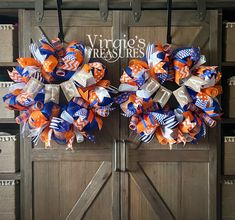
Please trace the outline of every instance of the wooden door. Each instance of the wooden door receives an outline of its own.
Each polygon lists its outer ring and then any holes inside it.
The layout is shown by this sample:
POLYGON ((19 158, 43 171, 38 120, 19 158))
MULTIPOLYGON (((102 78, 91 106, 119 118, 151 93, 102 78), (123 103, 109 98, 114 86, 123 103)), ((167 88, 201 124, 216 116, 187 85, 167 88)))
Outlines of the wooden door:
MULTIPOLYGON (((55 219, 61 220, 66 219, 108 220, 113 219, 147 220, 190 219, 216 219, 216 171, 217 149, 215 141, 215 129, 209 131, 209 135, 197 145, 176 146, 171 150, 166 146, 159 145, 156 140, 148 144, 138 145, 130 141, 128 127, 128 119, 119 116, 119 111, 114 111, 110 117, 104 120, 104 128, 97 136, 96 144, 85 142, 76 146, 75 152, 67 151, 62 147, 54 143, 52 149, 44 150, 42 143, 32 148, 30 140, 21 138, 22 154, 25 160, 21 167, 22 171, 22 191, 24 195, 24 201, 22 205, 22 219, 50 220, 55 219), (118 162, 121 169, 115 169, 118 162)), ((121 38, 125 33, 130 39, 136 35, 143 38, 148 42, 166 42, 166 11, 143 11, 139 23, 134 23, 131 12, 125 11, 110 11, 107 22, 102 22, 98 11, 72 11, 63 11, 63 18, 65 33, 65 40, 82 40, 87 43, 86 34, 101 34, 111 38, 121 38)), ((199 21, 196 11, 178 11, 173 11, 172 20, 172 27, 173 46, 200 46, 210 64, 217 64, 217 41, 218 15, 217 11, 208 11, 205 21, 199 21)), ((20 37, 21 46, 20 50, 22 56, 28 56, 28 46, 37 24, 35 20, 34 11, 21 10, 20 15, 20 26, 22 27, 20 37)), ((54 38, 58 33, 57 11, 45 11, 41 26, 49 37, 54 38)), ((118 85, 122 68, 128 64, 128 59, 122 59, 112 64, 106 64, 110 73, 108 76, 113 85, 118 85)))
MULTIPOLYGON (((114 219, 112 216, 118 217, 119 203, 115 201, 118 197, 118 173, 112 174, 112 168, 111 159, 113 142, 119 135, 119 113, 116 111, 111 113, 110 117, 104 119, 104 125, 101 131, 96 136, 96 143, 86 141, 80 144, 74 144, 75 152, 66 151, 64 146, 60 146, 53 141, 51 149, 44 149, 42 142, 32 148, 29 138, 22 140, 24 146, 23 150, 25 161, 22 168, 23 172, 23 183, 25 199, 24 199, 22 219, 48 220, 57 219, 55 220, 94 219, 98 219, 107 220, 114 219)), ((62 11, 65 37, 65 41, 77 40, 78 42, 82 41, 87 45, 89 45, 87 34, 94 35, 103 35, 103 37, 108 39, 115 38, 118 30, 115 13, 110 11, 107 22, 102 22, 99 11, 80 11, 79 10, 62 11)), ((45 11, 42 22, 38 24, 35 19, 35 11, 20 11, 21 40, 21 55, 25 56, 29 56, 28 47, 30 40, 36 31, 36 28, 39 24, 50 39, 57 37, 58 33, 58 24, 57 11, 45 11)), ((108 69, 108 78, 114 86, 118 86, 119 74, 118 70, 119 62, 113 64, 105 63, 108 69)))
MULTIPOLYGON (((122 162, 129 165, 123 169, 127 171, 121 173, 121 215, 122 219, 140 220, 166 220, 170 219, 189 220, 197 220, 216 219, 216 147, 215 129, 210 130, 208 135, 196 145, 188 144, 186 146, 180 145, 175 145, 171 151, 168 146, 160 145, 156 139, 147 144, 133 143, 133 139, 130 138, 128 128, 128 119, 121 118, 122 127, 121 134, 121 139, 126 139, 126 146, 123 146, 124 151, 128 152, 125 158, 128 158, 128 163, 124 158, 122 162)), ((218 20, 218 15, 217 11, 207 11, 207 15, 205 21, 200 21, 197 17, 197 11, 172 11, 172 43, 173 47, 188 46, 199 46, 207 58, 207 64, 217 65, 217 55, 218 42, 217 38, 218 20)), ((139 23, 134 22, 130 13, 126 12, 121 12, 121 34, 125 34, 131 38, 137 36, 145 39, 146 43, 151 42, 166 42, 166 11, 143 11, 139 23)), ((127 65, 128 60, 122 60, 122 68, 127 65)))

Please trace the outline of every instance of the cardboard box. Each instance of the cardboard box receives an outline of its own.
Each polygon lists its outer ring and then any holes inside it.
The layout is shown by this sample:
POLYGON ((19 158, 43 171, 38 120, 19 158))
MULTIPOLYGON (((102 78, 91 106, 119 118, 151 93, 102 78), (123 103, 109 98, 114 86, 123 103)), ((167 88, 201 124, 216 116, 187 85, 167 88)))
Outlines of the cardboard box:
POLYGON ((14 220, 19 219, 19 186, 15 180, 0 180, 0 219, 3 220, 14 220))
POLYGON ((12 82, 0 82, 0 119, 3 118, 15 118, 15 112, 12 110, 10 110, 6 108, 4 103, 2 99, 3 96, 9 92, 9 87, 14 83, 12 82))
POLYGON ((229 87, 229 110, 228 114, 230 118, 235 118, 235 76, 231 77, 228 81, 229 87))
POLYGON ((18 48, 18 44, 17 35, 18 35, 16 26, 15 26, 11 24, 0 24, 0 49, 1 47, 0 54, 0 62, 12 62, 16 59, 18 54, 17 50, 18 48))
POLYGON ((19 136, 17 135, 10 135, 6 133, 0 133, 0 173, 13 173, 19 170, 19 157, 20 159, 19 150, 19 146, 18 142, 19 136))
POLYGON ((235 175, 235 136, 225 136, 224 139, 224 174, 227 175, 235 175))

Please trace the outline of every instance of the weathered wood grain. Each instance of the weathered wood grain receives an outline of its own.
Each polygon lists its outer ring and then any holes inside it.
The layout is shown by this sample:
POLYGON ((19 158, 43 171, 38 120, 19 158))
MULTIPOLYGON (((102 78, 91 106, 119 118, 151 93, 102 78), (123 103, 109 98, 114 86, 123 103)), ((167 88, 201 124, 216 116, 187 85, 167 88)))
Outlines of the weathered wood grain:
POLYGON ((164 201, 160 196, 156 189, 150 183, 148 179, 145 175, 141 169, 139 169, 130 173, 130 175, 138 187, 140 191, 144 194, 145 197, 148 201, 150 205, 156 214, 161 219, 167 220, 171 220, 175 219, 175 218, 167 206, 164 201))
POLYGON ((111 174, 111 163, 109 162, 103 162, 90 182, 74 206, 69 214, 66 218, 66 220, 71 220, 82 219, 82 218, 98 194, 100 190, 105 183, 109 178, 111 174))

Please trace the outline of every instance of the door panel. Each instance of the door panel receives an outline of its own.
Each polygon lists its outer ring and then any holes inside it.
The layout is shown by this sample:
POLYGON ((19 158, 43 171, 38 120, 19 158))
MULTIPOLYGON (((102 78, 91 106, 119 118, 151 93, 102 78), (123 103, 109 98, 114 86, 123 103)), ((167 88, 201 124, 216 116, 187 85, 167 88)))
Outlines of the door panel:
POLYGON ((207 196, 208 188, 208 163, 194 163, 186 162, 180 163, 170 162, 155 162, 153 163, 141 163, 141 167, 142 167, 145 174, 158 191, 158 192, 174 215, 178 219, 208 219, 208 194, 207 196))
POLYGON ((34 162, 34 203, 35 211, 34 218, 39 220, 44 219, 65 219, 69 213, 73 206, 84 190, 96 172, 100 165, 100 162, 89 162, 82 161, 78 162, 34 162))
MULTIPOLYGON (((101 131, 96 133, 96 144, 89 141, 79 144, 75 144, 73 152, 65 150, 65 146, 61 146, 52 141, 51 149, 44 149, 44 144, 40 143, 32 148, 29 140, 24 148, 27 153, 29 162, 26 173, 28 181, 25 188, 28 194, 26 203, 33 208, 31 213, 29 209, 25 211, 27 216, 23 219, 48 220, 55 219, 59 220, 92 219, 100 219, 104 220, 117 219, 118 215, 114 215, 118 210, 113 212, 112 209, 118 207, 118 194, 119 187, 118 178, 119 174, 115 173, 112 175, 111 153, 112 153, 113 140, 119 137, 119 112, 112 112, 109 117, 104 119, 104 125, 101 131), (29 189, 32 189, 33 195, 29 189)), ((71 11, 62 11, 63 18, 65 37, 66 42, 73 40, 81 41, 90 46, 88 39, 87 34, 95 34, 102 35, 108 39, 118 36, 117 17, 115 12, 109 12, 109 16, 106 23, 101 21, 99 11, 71 11)), ((32 37, 36 37, 37 27, 39 25, 50 39, 57 37, 59 28, 58 27, 57 11, 45 11, 42 22, 39 24, 35 21, 34 11, 28 11, 24 10, 21 15, 21 21, 25 30, 22 34, 22 56, 29 56, 28 47, 32 37)), ((107 66, 109 73, 106 78, 110 80, 112 85, 117 86, 119 83, 119 62, 112 64, 101 62, 107 66)), ((99 46, 96 43, 95 47, 99 46)))
MULTIPOLYGON (((85 219, 93 219, 93 217, 98 215, 97 219, 112 219, 112 182, 110 177, 109 179, 109 174, 105 174, 106 175, 104 183, 100 183, 100 180, 94 177, 98 175, 103 175, 101 170, 102 164, 99 162, 87 162, 83 161, 77 162, 34 162, 34 218, 39 220, 44 219, 65 219, 70 215, 71 211, 79 199, 80 201, 79 210, 82 217, 85 216, 85 219), (93 188, 89 188, 88 186, 93 184, 93 188), (103 209, 104 205, 106 209, 103 209)), ((111 166, 109 162, 109 173, 111 172, 111 166)), ((69 219, 77 219, 72 217, 69 219)))
MULTIPOLYGON (((129 213, 122 219, 128 219, 127 215, 132 219, 177 219, 181 220, 194 219, 215 219, 216 213, 216 186, 214 186, 216 182, 216 145, 213 136, 215 133, 215 129, 211 129, 203 139, 197 144, 175 145, 172 150, 166 145, 160 145, 155 137, 149 144, 138 143, 138 137, 128 130, 129 119, 121 118, 121 124, 122 128, 121 135, 122 139, 127 139, 128 156, 129 160, 128 168, 129 178, 129 192, 125 192, 125 195, 129 195, 129 213)), ((191 46, 199 47, 207 59, 207 65, 217 65, 217 38, 215 37, 218 27, 218 15, 217 11, 207 11, 207 15, 204 21, 200 21, 196 15, 196 11, 180 11, 177 10, 172 12, 172 49, 180 47, 191 46)), ((128 12, 122 12, 121 19, 126 21, 120 32, 127 35, 131 39, 136 37, 145 39, 146 43, 165 43, 166 39, 167 21, 165 11, 143 11, 139 22, 135 23, 128 12)), ((127 59, 121 61, 122 69, 129 63, 127 59)), ((122 207, 127 205, 123 203, 122 207)), ((127 187, 120 186, 126 189, 127 187)), ((121 174, 121 177, 125 174, 121 174)))

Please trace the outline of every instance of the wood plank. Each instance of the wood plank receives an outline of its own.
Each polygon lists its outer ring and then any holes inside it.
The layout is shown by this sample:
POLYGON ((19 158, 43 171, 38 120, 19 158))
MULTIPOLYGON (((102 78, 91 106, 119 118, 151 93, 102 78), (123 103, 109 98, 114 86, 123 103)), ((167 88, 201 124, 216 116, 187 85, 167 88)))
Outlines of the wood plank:
POLYGON ((167 162, 174 161, 185 161, 205 162, 209 161, 209 151, 207 150, 137 150, 139 151, 133 150, 129 150, 129 155, 130 161, 149 162, 163 161, 167 162))
POLYGON ((208 30, 210 27, 208 23, 204 22, 203 21, 199 31, 197 35, 195 36, 194 37, 191 43, 190 44, 195 47, 200 46, 200 48, 204 48, 205 44, 208 42, 210 34, 208 31, 208 30))
POLYGON ((111 149, 101 149, 103 150, 98 149, 86 150, 88 149, 82 150, 71 151, 67 151, 64 149, 56 150, 58 149, 38 149, 34 148, 32 151, 32 160, 35 161, 61 161, 59 160, 68 161, 85 161, 83 160, 90 161, 111 161, 111 149))
MULTIPOLYGON (((120 172, 113 172, 112 177, 112 220, 120 220, 120 208, 121 210, 120 201, 120 172)), ((113 39, 120 39, 120 27, 121 29, 120 22, 120 11, 113 11, 113 16, 112 23, 113 21, 112 35, 113 39)), ((117 87, 119 85, 120 71, 121 73, 120 64, 120 58, 115 64, 115 70, 116 70, 115 74, 112 74, 112 84, 117 87)), ((116 169, 117 164, 115 164, 117 159, 119 159, 118 152, 117 148, 119 148, 119 142, 113 144, 116 144, 116 146, 113 145, 112 158, 112 170, 115 171, 116 169)), ((118 121, 121 120, 120 114, 120 110, 119 109, 115 112, 118 114, 118 121)), ((118 131, 117 135, 115 139, 119 137, 121 132, 119 128, 118 131)))
POLYGON ((121 210, 120 201, 120 172, 113 172, 112 177, 113 178, 112 185, 112 220, 120 220, 120 208, 121 210))
MULTIPOLYGON (((143 27, 141 26, 133 27, 129 27, 129 32, 130 38, 134 38, 137 35, 140 40, 141 38, 145 39, 146 47, 148 43, 154 43, 159 42, 163 44, 165 43, 166 39, 167 29, 167 25, 162 26, 157 24, 156 25, 152 27, 147 24, 143 27)), ((197 35, 201 27, 199 23, 198 26, 187 26, 187 27, 179 25, 177 26, 173 26, 171 30, 172 38, 172 48, 174 49, 180 47, 192 46, 192 36, 196 35, 197 35), (193 35, 184 34, 188 32, 192 34, 193 35)))
MULTIPOLYGON (((63 19, 63 26, 65 27, 86 26, 86 27, 93 26, 97 26, 108 27, 112 26, 112 11, 109 11, 109 14, 106 22, 101 21, 100 13, 97 9, 97 11, 87 10, 64 10, 62 11, 63 19)), ((52 11, 46 11, 45 9, 43 19, 40 25, 46 27, 58 27, 58 17, 57 12, 56 10, 52 11)), ((35 18, 35 12, 31 11, 32 24, 36 26, 38 25, 38 24, 35 18)))
POLYGON ((181 193, 182 189, 181 182, 181 162, 142 162, 144 163, 140 163, 140 165, 143 169, 145 174, 150 180, 153 185, 157 190, 162 198, 164 198, 165 203, 167 204, 171 211, 177 219, 181 219, 180 213, 181 207, 181 193))
POLYGON ((130 175, 138 187, 140 191, 144 194, 145 197, 148 201, 150 205, 156 214, 160 219, 169 220, 174 220, 175 218, 157 191, 152 185, 141 169, 140 168, 132 172, 130 172, 130 175))
POLYGON ((78 199, 86 188, 89 183, 97 171, 101 164, 101 162, 97 162, 77 161, 61 161, 60 170, 60 220, 64 220, 67 217, 75 203, 76 203, 78 199))
POLYGON ((119 147, 120 147, 120 169, 123 173, 124 172, 128 170, 128 158, 129 160, 128 152, 129 152, 126 141, 124 140, 119 147))
MULTIPOLYGON (((167 26, 167 11, 165 10, 160 11, 156 10, 153 10, 149 11, 142 11, 141 16, 139 22, 135 22, 131 13, 127 14, 129 15, 129 26, 135 27, 136 26, 148 27, 163 26, 167 26)), ((201 21, 197 18, 197 11, 195 10, 178 10, 172 12, 172 26, 181 26, 194 27, 200 25, 201 21), (181 15, 183 14, 184 16, 181 15)), ((204 21, 208 22, 209 18, 208 13, 204 21)))
POLYGON ((103 186, 109 178, 111 174, 111 163, 109 162, 103 162, 90 182, 86 188, 83 192, 81 196, 76 203, 67 217, 66 220, 71 220, 82 219, 87 210, 94 200, 100 191, 103 186))
MULTIPOLYGON (((90 1, 80 0, 79 1, 65 0, 63 2, 62 9, 75 9, 82 10, 80 9, 87 10, 87 9, 94 10, 99 10, 99 1, 95 0, 90 1)), ((3 9, 9 8, 14 9, 34 9, 35 5, 34 0, 27 0, 29 1, 21 0, 13 1, 1 0, 0 8, 3 9)), ((207 0, 206 5, 207 9, 219 9, 217 8, 230 9, 235 7, 234 0, 218 1, 207 0)), ((152 9, 161 10, 166 10, 166 3, 164 0, 156 1, 157 0, 146 1, 146 0, 141 2, 141 6, 142 10, 154 10, 152 9)), ((108 6, 109 10, 132 10, 131 6, 130 1, 126 0, 116 1, 118 0, 109 0, 109 4, 108 6)), ((195 1, 190 0, 182 0, 178 1, 173 1, 172 8, 175 9, 193 9, 197 10, 197 4, 195 4, 195 1)), ((45 1, 44 9, 50 10, 52 9, 56 10, 57 6, 55 1, 45 1)))
POLYGON ((43 220, 59 219, 60 213, 60 183, 59 179, 60 171, 60 162, 38 162, 34 163, 34 174, 35 172, 34 181, 34 220, 38 220, 45 219, 43 220))
POLYGON ((121 220, 128 220, 129 218, 129 176, 128 172, 121 172, 121 203, 121 220))
POLYGON ((155 213, 151 206, 150 207, 149 203, 132 178, 130 178, 130 200, 129 204, 130 212, 130 218, 127 220, 161 220, 155 213))
POLYGON ((209 214, 209 200, 208 195, 210 195, 209 188, 209 163, 202 163, 182 162, 182 195, 181 202, 182 200, 181 219, 184 220, 195 220, 204 219, 202 220, 210 219, 209 214))
MULTIPOLYGON (((23 145, 23 140, 20 136, 20 162, 21 178, 22 178, 20 186, 20 219, 25 219, 26 214, 27 210, 25 207, 25 189, 24 184, 25 182, 23 173, 24 167, 24 150, 22 149, 23 145)), ((23 34, 21 29, 23 26, 23 16, 24 12, 21 8, 21 10, 18 10, 18 27, 19 25, 18 32, 18 41, 19 51, 19 55, 23 55, 23 50, 24 52, 23 45, 23 34)))
POLYGON ((102 188, 102 189, 99 194, 89 208, 82 219, 85 220, 113 220, 112 217, 112 192, 111 194, 112 188, 112 177, 110 177, 102 188))
MULTIPOLYGON (((209 130, 209 141, 210 151, 209 160, 210 158, 209 167, 209 218, 212 219, 216 219, 217 215, 218 213, 219 215, 220 210, 218 202, 219 194, 217 190, 220 186, 219 180, 217 178, 218 172, 217 174, 218 169, 217 165, 218 161, 218 157, 222 154, 218 154, 218 152, 221 148, 221 138, 220 125, 217 125, 217 127, 209 130)), ((221 30, 221 28, 219 32, 219 23, 222 27, 222 24, 220 20, 223 18, 219 17, 217 9, 210 12, 210 65, 219 65, 219 58, 221 53, 218 49, 221 42, 219 42, 219 34, 221 30)))
MULTIPOLYGON (((20 202, 21 210, 21 219, 25 219, 30 220, 33 218, 33 206, 32 208, 33 201, 32 194, 33 190, 32 183, 32 167, 31 154, 32 144, 30 139, 28 138, 24 138, 21 136, 20 140, 21 168, 21 175, 22 175, 20 187, 21 204, 20 202)), ((19 13, 19 55, 25 57, 30 56, 30 53, 28 49, 29 48, 30 40, 30 31, 31 23, 30 12, 25 10, 20 10, 19 13)), ((22 128, 21 126, 20 130, 20 132, 22 128)))

